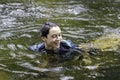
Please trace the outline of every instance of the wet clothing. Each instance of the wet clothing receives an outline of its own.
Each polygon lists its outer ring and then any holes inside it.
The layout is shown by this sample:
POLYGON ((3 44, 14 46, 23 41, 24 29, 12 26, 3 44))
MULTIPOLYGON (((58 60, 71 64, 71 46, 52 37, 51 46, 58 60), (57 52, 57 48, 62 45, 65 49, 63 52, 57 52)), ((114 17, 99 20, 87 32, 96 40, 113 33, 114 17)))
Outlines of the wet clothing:
POLYGON ((37 52, 39 52, 41 54, 47 53, 48 54, 52 54, 57 53, 59 57, 60 55, 60 58, 69 59, 75 55, 81 54, 82 52, 82 50, 75 44, 69 40, 61 40, 60 45, 60 47, 55 51, 45 49, 45 45, 43 41, 43 43, 41 43, 34 45, 30 46, 29 49, 30 50, 37 52))

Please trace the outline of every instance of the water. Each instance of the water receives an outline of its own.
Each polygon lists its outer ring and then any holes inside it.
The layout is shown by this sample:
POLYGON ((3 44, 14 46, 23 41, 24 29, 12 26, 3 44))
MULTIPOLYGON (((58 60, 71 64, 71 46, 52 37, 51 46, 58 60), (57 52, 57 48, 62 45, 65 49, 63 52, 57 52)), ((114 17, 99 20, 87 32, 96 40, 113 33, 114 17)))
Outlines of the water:
POLYGON ((92 0, 93 1, 85 0, 70 0, 68 1, 64 0, 60 1, 56 0, 49 1, 49 0, 44 1, 42 0, 29 1, 23 0, 25 1, 19 0, 15 1, 13 0, 9 1, 5 0, 4 1, 2 0, 0 6, 0 80, 111 80, 115 79, 118 80, 120 79, 119 75, 120 71, 120 65, 119 61, 120 55, 120 49, 118 48, 117 50, 113 51, 106 51, 101 55, 89 56, 89 57, 86 62, 84 58, 84 60, 78 60, 66 61, 62 63, 53 62, 48 65, 45 64, 49 63, 41 57, 46 56, 43 58, 47 59, 46 55, 42 56, 36 53, 32 52, 27 49, 30 45, 37 43, 41 41, 39 38, 39 27, 43 22, 48 21, 52 21, 57 23, 61 27, 64 39, 69 39, 76 43, 77 44, 89 43, 102 36, 105 35, 112 33, 119 34, 120 32, 120 17, 119 0, 108 0, 104 1, 104 0, 100 1, 92 0))

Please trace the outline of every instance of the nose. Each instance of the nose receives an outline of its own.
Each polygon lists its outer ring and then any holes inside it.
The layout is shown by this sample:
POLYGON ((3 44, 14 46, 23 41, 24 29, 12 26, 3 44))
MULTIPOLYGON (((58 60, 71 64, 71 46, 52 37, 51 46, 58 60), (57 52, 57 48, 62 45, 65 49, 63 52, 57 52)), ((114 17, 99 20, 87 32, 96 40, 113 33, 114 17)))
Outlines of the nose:
POLYGON ((62 36, 57 36, 56 40, 59 40, 59 42, 62 38, 62 36))

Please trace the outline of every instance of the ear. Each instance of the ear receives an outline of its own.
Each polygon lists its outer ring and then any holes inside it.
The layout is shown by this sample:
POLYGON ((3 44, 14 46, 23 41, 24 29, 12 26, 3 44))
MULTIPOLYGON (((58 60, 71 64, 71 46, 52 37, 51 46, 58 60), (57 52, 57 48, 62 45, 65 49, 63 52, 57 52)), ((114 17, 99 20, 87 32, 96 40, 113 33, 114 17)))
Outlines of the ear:
POLYGON ((45 38, 47 37, 43 36, 40 38, 44 41, 47 39, 45 38))

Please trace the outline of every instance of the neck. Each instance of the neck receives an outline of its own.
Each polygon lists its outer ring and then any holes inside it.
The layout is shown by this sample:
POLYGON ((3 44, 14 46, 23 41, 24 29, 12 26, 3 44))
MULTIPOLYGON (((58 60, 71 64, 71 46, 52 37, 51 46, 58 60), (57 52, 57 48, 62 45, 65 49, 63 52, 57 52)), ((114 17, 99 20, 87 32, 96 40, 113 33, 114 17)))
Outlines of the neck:
POLYGON ((45 45, 45 49, 49 51, 51 51, 57 53, 57 49, 49 46, 46 46, 46 43, 45 45))
POLYGON ((54 52, 54 48, 50 46, 46 45, 46 42, 45 45, 45 49, 49 50, 53 50, 54 52))

